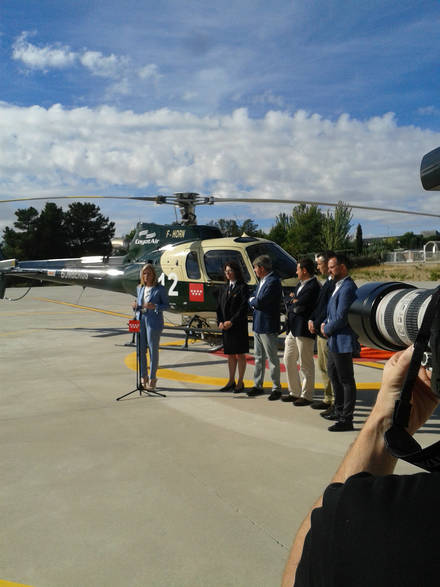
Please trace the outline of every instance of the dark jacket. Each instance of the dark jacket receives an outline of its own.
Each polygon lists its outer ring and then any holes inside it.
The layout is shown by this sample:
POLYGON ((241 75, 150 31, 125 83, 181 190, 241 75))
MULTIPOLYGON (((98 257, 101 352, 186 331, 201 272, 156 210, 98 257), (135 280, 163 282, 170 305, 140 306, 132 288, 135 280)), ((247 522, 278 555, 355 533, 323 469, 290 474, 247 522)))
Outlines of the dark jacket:
POLYGON ((247 324, 248 306, 248 300, 249 296, 247 283, 242 282, 236 282, 235 286, 229 294, 229 286, 227 285, 220 291, 217 301, 217 323, 228 321, 231 321, 233 325, 232 328, 237 325, 242 324, 247 324))
POLYGON ((357 336, 348 324, 348 312, 351 305, 355 299, 357 287, 353 280, 348 276, 337 291, 332 296, 329 301, 327 309, 327 317, 325 321, 324 331, 328 339, 328 347, 330 351, 337 353, 350 353, 354 352, 358 349, 357 336))
POLYGON ((253 331, 260 334, 267 333, 274 333, 278 334, 280 330, 280 315, 282 295, 282 288, 280 278, 273 272, 266 276, 266 279, 255 297, 249 303, 253 311, 253 331))
POLYGON ((284 300, 287 308, 287 334, 290 332, 293 336, 314 338, 315 335, 311 334, 308 328, 308 320, 316 304, 321 288, 317 279, 313 276, 297 293, 302 283, 298 283, 293 292, 293 298, 289 296, 285 296, 284 300), (291 301, 296 298, 295 302, 291 301))
POLYGON ((332 279, 327 278, 321 287, 315 309, 312 312, 309 319, 313 321, 314 327, 317 333, 323 338, 321 334, 321 325, 325 320, 327 316, 327 310, 328 302, 334 290, 335 284, 332 279))

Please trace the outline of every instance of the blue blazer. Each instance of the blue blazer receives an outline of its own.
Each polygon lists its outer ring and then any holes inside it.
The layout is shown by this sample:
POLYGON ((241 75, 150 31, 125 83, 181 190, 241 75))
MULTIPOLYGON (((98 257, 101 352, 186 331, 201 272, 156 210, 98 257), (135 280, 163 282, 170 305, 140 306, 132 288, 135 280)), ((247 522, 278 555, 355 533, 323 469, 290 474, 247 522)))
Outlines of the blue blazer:
POLYGON ((327 308, 327 316, 325 322, 324 331, 328 339, 328 347, 330 351, 338 353, 348 353, 353 352, 358 349, 357 336, 348 324, 348 311, 356 296, 357 287, 351 277, 347 277, 337 291, 330 297, 327 308))
POLYGON ((249 304, 253 310, 253 331, 260 334, 265 333, 274 333, 278 334, 280 330, 280 314, 282 294, 282 288, 280 279, 276 274, 272 272, 266 278, 256 297, 250 300, 249 304))
MULTIPOLYGON (((147 327, 151 328, 153 330, 162 330, 164 325, 163 310, 168 309, 169 305, 167 291, 162 285, 158 284, 150 291, 149 301, 157 305, 156 309, 150 310, 145 310, 143 311, 137 310, 136 314, 136 318, 145 322, 147 327)), ((137 305, 139 309, 142 306, 144 301, 144 286, 138 285, 137 288, 137 305)))

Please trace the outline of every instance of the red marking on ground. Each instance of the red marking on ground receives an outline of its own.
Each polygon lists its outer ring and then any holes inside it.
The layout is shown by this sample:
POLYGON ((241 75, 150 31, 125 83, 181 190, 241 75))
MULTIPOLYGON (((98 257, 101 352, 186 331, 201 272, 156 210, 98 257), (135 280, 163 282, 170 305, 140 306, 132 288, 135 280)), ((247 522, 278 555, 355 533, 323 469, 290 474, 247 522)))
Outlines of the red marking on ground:
POLYGON ((360 359, 369 360, 387 360, 395 353, 391 351, 386 351, 362 346, 361 348, 360 359))
MULTIPOLYGON (((390 351, 385 351, 377 349, 373 349, 368 347, 362 346, 361 349, 360 357, 355 358, 355 362, 370 361, 381 361, 386 360, 392 356, 395 353, 390 351)), ((246 354, 246 360, 247 364, 251 365, 255 365, 255 360, 253 356, 249 354, 246 354)), ((222 357, 227 358, 227 356, 222 350, 218 350, 211 353, 222 357)), ((280 365, 281 372, 285 372, 285 367, 282 362, 280 365)), ((267 360, 266 362, 266 369, 269 368, 267 360)))

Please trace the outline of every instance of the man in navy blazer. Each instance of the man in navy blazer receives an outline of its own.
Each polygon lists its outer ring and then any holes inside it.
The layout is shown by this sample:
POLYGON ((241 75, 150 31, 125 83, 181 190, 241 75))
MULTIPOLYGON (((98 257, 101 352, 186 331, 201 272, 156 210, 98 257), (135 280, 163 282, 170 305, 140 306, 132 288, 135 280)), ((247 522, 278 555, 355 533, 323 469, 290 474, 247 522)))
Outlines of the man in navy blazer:
POLYGON ((247 392, 247 396, 256 396, 264 393, 263 388, 265 370, 266 356, 269 363, 270 375, 272 382, 272 392, 267 399, 274 400, 281 398, 280 363, 278 355, 278 337, 280 329, 280 310, 282 294, 282 288, 280 279, 272 270, 272 261, 268 255, 261 255, 254 260, 253 264, 256 275, 260 281, 254 296, 250 298, 249 303, 253 311, 254 351, 255 358, 254 381, 254 387, 247 392))
POLYGON ((352 356, 357 347, 357 339, 355 334, 348 323, 348 311, 356 296, 357 286, 348 274, 348 260, 346 256, 341 254, 335 254, 328 260, 328 271, 335 284, 335 289, 328 303, 326 320, 321 326, 321 332, 328 340, 328 374, 332 384, 335 397, 334 414, 327 415, 327 419, 336 420, 335 424, 329 427, 329 431, 342 431, 353 430, 353 415, 356 399, 356 386, 354 375, 352 356))

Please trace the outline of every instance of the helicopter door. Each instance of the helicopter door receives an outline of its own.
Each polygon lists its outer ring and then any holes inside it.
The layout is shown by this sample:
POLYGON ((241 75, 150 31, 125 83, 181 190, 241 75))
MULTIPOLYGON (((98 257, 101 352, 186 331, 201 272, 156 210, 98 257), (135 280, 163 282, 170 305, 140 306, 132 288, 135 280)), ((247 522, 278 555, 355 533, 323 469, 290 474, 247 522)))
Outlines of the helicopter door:
POLYGON ((224 282, 224 272, 223 268, 226 263, 234 261, 241 267, 245 282, 249 282, 251 278, 243 258, 241 252, 237 250, 216 249, 212 249, 205 252, 204 257, 204 262, 207 275, 210 280, 220 282, 224 282))
POLYGON ((197 252, 193 251, 190 251, 187 256, 186 259, 185 267, 187 275, 190 280, 199 280, 201 277, 201 273, 198 258, 197 252))

